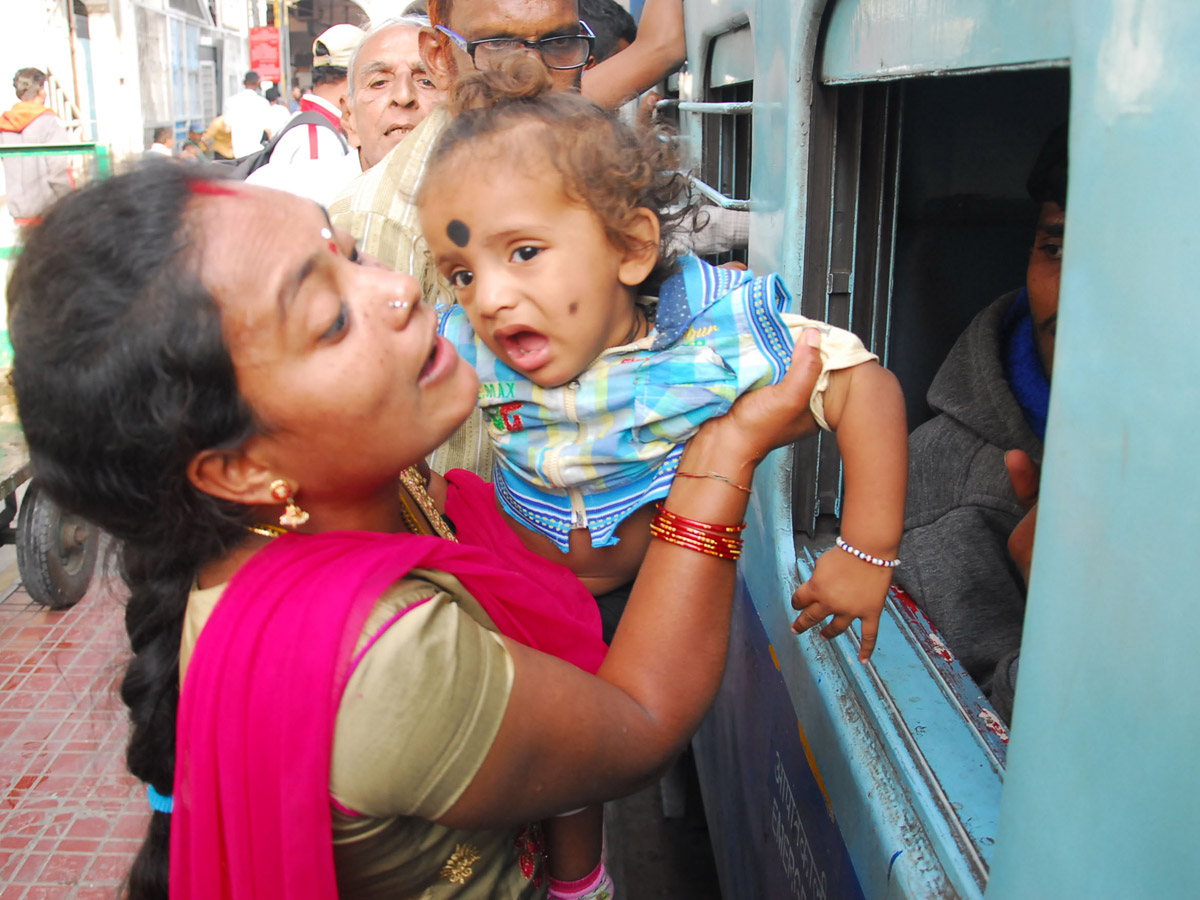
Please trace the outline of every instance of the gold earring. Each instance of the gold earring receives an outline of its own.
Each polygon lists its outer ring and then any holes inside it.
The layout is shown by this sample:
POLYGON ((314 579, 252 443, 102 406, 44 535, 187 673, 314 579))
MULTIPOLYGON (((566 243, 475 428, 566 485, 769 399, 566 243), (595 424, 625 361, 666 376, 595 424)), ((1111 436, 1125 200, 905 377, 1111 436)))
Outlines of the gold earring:
POLYGON ((289 484, 281 478, 272 482, 269 489, 272 497, 279 502, 287 504, 284 514, 280 516, 279 521, 280 525, 291 527, 301 526, 309 520, 309 514, 298 506, 293 498, 293 491, 289 484))

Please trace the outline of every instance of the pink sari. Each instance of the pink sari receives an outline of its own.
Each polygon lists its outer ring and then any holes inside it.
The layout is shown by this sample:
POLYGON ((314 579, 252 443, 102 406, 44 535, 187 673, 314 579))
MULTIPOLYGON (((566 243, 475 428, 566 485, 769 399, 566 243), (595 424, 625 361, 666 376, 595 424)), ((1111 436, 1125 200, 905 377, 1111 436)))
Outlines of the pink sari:
POLYGON ((489 486, 468 473, 455 473, 446 505, 463 544, 431 537, 354 532, 282 536, 256 554, 230 581, 197 642, 180 698, 171 838, 170 893, 173 900, 214 900, 273 897, 295 900, 325 900, 336 897, 329 787, 331 750, 336 713, 348 676, 352 653, 375 601, 390 585, 417 567, 455 575, 505 635, 594 672, 604 657, 598 611, 592 597, 568 571, 525 550, 497 513, 489 486))

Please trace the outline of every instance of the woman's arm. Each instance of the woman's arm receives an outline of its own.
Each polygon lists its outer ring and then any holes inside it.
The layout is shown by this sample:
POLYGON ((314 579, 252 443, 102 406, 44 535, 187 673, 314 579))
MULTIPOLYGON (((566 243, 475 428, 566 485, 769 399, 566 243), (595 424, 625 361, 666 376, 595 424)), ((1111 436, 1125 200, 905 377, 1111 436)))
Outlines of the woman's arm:
MULTIPOLYGON (((501 727, 486 760, 463 795, 440 821, 448 825, 478 827, 531 820, 628 793, 656 775, 691 736, 711 702, 723 674, 736 569, 734 563, 655 539, 650 546, 608 655, 597 676, 591 676, 559 660, 508 641, 514 665, 513 689, 501 727)), ((715 472, 740 484, 749 484, 757 464, 773 447, 782 446, 814 428, 807 404, 820 369, 819 355, 806 343, 798 343, 790 373, 779 385, 755 391, 740 399, 726 416, 707 422, 689 443, 680 462, 682 471, 715 472)), ((747 495, 713 478, 676 479, 665 505, 678 515, 708 523, 737 524, 744 520, 747 495)))
POLYGON ((683 0, 646 0, 638 27, 637 37, 628 47, 583 72, 581 92, 584 96, 601 106, 615 108, 653 86, 679 67, 685 59, 686 51, 684 31, 683 0))

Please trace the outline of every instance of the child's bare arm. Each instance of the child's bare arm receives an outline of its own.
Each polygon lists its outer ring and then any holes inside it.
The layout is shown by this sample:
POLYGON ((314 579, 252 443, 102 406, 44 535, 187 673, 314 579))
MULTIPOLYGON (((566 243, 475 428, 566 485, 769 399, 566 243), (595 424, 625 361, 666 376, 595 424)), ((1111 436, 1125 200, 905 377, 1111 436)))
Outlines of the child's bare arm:
MULTIPOLYGON (((824 399, 826 420, 835 432, 844 467, 845 485, 841 533, 845 543, 876 557, 889 560, 896 557, 902 533, 907 471, 907 429, 903 397, 895 376, 876 362, 868 362, 833 373, 824 399)), ((834 619, 821 631, 826 638, 845 632, 855 618, 862 618, 861 661, 869 658, 874 648, 883 604, 893 570, 874 565, 835 548, 821 556, 811 578, 795 591, 792 605, 802 611, 792 626, 798 634, 832 614, 834 619)))

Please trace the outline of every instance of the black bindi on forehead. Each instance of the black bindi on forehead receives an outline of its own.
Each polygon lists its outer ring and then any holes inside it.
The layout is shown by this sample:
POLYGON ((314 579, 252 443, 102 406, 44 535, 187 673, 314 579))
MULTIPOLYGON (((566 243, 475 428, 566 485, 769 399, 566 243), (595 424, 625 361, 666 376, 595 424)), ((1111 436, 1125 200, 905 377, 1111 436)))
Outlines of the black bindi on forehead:
POLYGON ((470 232, 468 226, 460 220, 454 219, 446 226, 446 233, 450 240, 456 245, 461 248, 466 246, 469 242, 470 238, 470 232))

